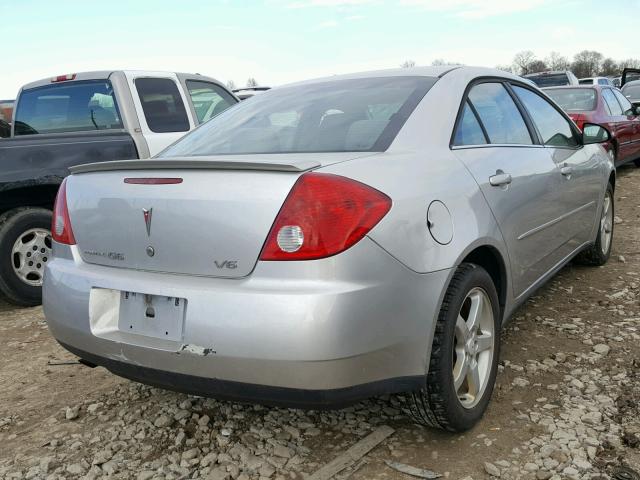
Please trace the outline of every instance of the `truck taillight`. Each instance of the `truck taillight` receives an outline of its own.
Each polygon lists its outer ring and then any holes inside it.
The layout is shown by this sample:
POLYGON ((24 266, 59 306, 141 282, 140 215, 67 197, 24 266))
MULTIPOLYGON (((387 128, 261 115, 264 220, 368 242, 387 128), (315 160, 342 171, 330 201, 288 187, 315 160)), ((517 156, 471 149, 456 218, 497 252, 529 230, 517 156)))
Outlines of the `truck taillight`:
POLYGON ((75 245, 76 243, 71 225, 67 204, 66 191, 66 179, 64 179, 58 191, 54 206, 51 231, 53 240, 59 243, 70 245, 75 245))
POLYGON ((51 78, 51 83, 55 83, 67 81, 75 80, 76 76, 76 74, 69 74, 65 75, 61 75, 54 77, 51 78))
POLYGON ((317 173, 308 173, 301 176, 291 190, 274 222, 260 257, 261 260, 308 260, 329 257, 348 249, 362 239, 390 210, 392 203, 390 198, 381 192, 365 184, 338 175, 317 173))

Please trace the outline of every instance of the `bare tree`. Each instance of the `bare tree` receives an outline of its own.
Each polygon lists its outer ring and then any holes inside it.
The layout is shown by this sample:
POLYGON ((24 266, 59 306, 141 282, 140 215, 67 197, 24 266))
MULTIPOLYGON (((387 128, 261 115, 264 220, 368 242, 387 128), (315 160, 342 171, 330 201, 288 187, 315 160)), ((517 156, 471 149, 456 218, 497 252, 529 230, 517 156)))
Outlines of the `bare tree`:
POLYGON ((528 69, 528 73, 534 73, 543 72, 548 70, 548 66, 547 65, 544 61, 540 60, 534 60, 529 64, 528 69))
POLYGON ((237 88, 235 82, 233 80, 229 80, 226 84, 227 88, 230 90, 235 90, 237 88))
POLYGON ((512 66, 506 65, 498 65, 495 67, 497 70, 501 70, 509 73, 513 73, 513 69, 512 66))
POLYGON ((563 56, 559 52, 552 51, 549 56, 545 60, 550 70, 555 71, 561 71, 568 70, 570 66, 570 62, 567 57, 563 56))
POLYGON ((600 75, 605 76, 615 76, 620 74, 620 68, 617 62, 613 59, 609 57, 610 58, 605 58, 602 62, 599 72, 600 75))
POLYGON ((257 87, 258 85, 258 83, 255 78, 251 77, 247 80, 246 86, 250 88, 253 87, 257 87))
POLYGON ((629 58, 620 62, 619 65, 620 70, 624 69, 625 68, 640 68, 640 59, 629 58))
POLYGON ((436 59, 430 64, 433 66, 453 66, 464 65, 458 62, 450 61, 449 61, 442 59, 436 59))
POLYGON ((407 60, 401 64, 401 68, 411 68, 416 66, 416 62, 412 60, 407 60))
POLYGON ((535 55, 531 50, 526 50, 517 53, 514 57, 513 61, 515 74, 525 75, 529 73, 530 64, 535 60, 535 55))
POLYGON ((603 60, 603 55, 596 51, 583 50, 574 56, 574 60, 571 65, 571 69, 575 75, 579 78, 594 76, 599 72, 601 64, 603 60))

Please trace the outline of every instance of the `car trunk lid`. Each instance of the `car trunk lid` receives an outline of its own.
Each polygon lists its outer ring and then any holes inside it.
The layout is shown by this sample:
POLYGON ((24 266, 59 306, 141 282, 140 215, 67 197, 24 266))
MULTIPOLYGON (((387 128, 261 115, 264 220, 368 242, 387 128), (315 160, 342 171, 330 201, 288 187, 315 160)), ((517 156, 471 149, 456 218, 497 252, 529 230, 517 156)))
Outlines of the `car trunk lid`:
POLYGON ((251 274, 271 227, 291 188, 302 173, 320 166, 357 157, 361 154, 318 155, 316 160, 293 155, 263 158, 240 159, 236 157, 209 159, 172 159, 118 162, 108 162, 75 168, 67 183, 68 208, 73 230, 82 259, 92 264, 149 271, 217 277, 238 278, 251 274))

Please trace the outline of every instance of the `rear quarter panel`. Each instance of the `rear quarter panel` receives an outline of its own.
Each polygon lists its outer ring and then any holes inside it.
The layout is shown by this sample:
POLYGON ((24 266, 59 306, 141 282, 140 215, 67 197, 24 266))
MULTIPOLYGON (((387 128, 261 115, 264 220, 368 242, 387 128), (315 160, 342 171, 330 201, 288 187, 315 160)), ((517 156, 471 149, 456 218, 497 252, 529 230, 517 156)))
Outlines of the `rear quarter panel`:
POLYGON ((424 273, 450 268, 459 264, 466 254, 478 245, 491 245, 500 252, 506 262, 507 258, 501 233, 489 208, 473 177, 451 151, 449 145, 464 90, 474 76, 453 71, 437 82, 426 95, 405 124, 388 150, 384 153, 331 166, 326 170, 359 180, 389 195, 393 202, 392 209, 370 233, 370 237, 397 259, 414 271, 424 273), (453 227, 453 239, 443 246, 434 240, 427 225, 428 206, 435 200, 441 201, 449 210, 453 227))

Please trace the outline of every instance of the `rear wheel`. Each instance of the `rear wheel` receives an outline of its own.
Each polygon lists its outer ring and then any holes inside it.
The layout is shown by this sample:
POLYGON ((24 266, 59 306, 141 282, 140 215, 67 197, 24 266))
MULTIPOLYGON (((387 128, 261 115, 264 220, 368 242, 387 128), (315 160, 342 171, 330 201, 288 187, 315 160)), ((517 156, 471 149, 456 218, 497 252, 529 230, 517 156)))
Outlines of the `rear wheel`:
POLYGON ((614 198, 612 185, 609 184, 603 201, 603 205, 600 220, 598 224, 598 231, 595 243, 576 257, 576 261, 581 264, 597 266, 604 265, 608 260, 611 254, 614 225, 614 198))
POLYGON ((496 288, 489 274, 482 268, 474 264, 464 263, 457 270, 446 293, 436 326, 433 342, 426 387, 413 395, 409 402, 409 411, 414 420, 423 425, 459 432, 472 428, 482 417, 490 400, 496 377, 499 354, 500 310, 496 288))
POLYGON ((635 160, 634 161, 635 166, 640 167, 640 159, 637 159, 635 160))
POLYGON ((41 290, 45 266, 51 257, 51 250, 52 244, 50 232, 51 218, 51 211, 41 208, 25 207, 12 210, 0 216, 0 290, 12 304, 24 306, 33 306, 41 303, 41 290))

